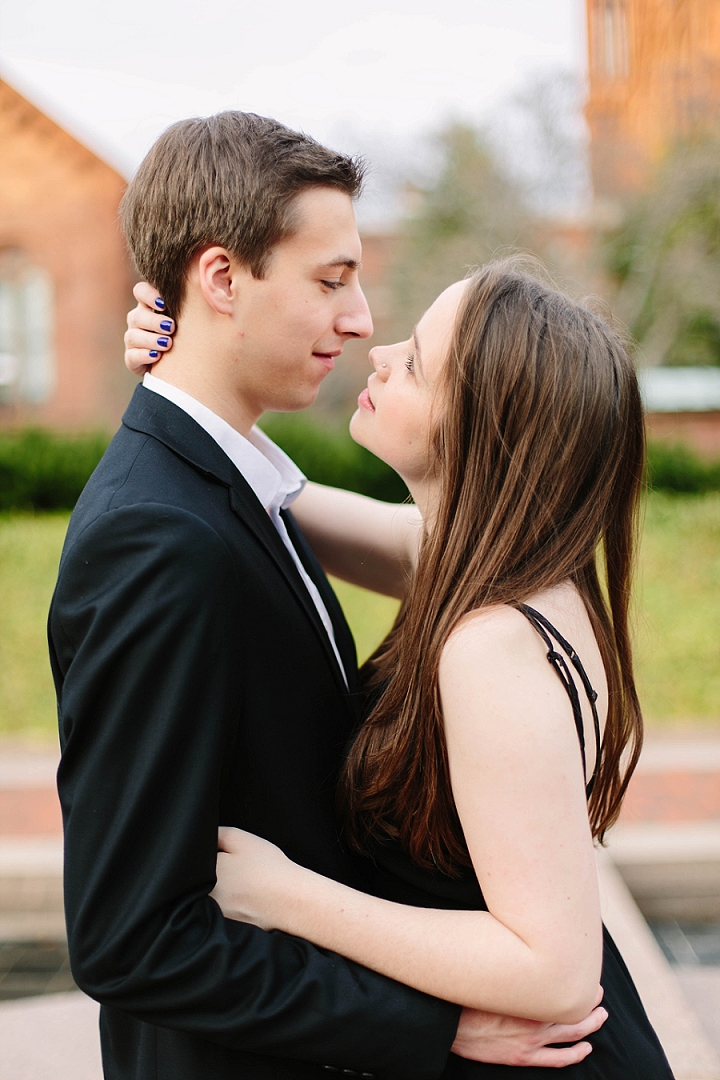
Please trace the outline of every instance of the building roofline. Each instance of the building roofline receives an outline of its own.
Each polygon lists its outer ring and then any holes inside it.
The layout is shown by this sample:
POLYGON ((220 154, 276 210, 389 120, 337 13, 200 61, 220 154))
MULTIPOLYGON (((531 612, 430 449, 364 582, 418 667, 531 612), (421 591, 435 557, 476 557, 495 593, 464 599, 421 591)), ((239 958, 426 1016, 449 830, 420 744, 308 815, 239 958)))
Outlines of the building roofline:
POLYGON ((117 174, 126 184, 135 170, 126 158, 88 126, 39 89, 7 58, 0 58, 0 83, 4 83, 30 106, 40 113, 88 152, 117 174))

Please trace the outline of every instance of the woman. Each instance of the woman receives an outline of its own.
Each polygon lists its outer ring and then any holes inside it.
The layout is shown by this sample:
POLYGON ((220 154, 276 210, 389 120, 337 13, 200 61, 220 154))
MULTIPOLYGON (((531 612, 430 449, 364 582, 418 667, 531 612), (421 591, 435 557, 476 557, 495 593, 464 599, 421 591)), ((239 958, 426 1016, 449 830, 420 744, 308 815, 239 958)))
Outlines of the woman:
MULTIPOLYGON (((431 994, 475 1008, 541 1020, 577 1021, 591 1010, 602 982, 609 1019, 591 1039, 593 1053, 566 1071, 573 1077, 661 1080, 672 1075, 621 959, 601 924, 593 845, 615 820, 641 744, 641 717, 634 685, 627 620, 635 526, 644 460, 642 412, 632 363, 621 340, 599 318, 505 262, 500 262, 447 289, 423 317, 409 342, 371 351, 374 369, 350 426, 354 438, 389 463, 406 481, 425 525, 418 552, 408 512, 401 542, 416 565, 397 625, 368 665, 369 714, 350 749, 339 796, 349 844, 372 858, 375 896, 358 893, 290 862, 271 844, 236 830, 222 830, 216 898, 227 916, 297 934, 431 994)), ((342 550, 358 544, 348 533, 348 495, 311 491, 297 502, 297 517, 321 555, 334 551, 334 568, 342 567, 342 550)), ((504 1077, 508 1068, 450 1058, 446 1076, 504 1077)), ((366 534, 388 528, 379 516, 363 527, 366 534)), ((543 1075, 537 1068, 515 1068, 521 1078, 543 1075)))

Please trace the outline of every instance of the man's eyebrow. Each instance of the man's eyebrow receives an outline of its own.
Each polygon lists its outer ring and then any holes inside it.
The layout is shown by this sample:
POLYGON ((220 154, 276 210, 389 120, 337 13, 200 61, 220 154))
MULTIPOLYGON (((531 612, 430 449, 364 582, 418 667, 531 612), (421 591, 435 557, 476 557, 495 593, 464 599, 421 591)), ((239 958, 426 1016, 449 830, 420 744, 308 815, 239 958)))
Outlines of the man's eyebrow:
POLYGON ((347 256, 341 255, 319 265, 318 269, 333 268, 343 266, 353 271, 360 269, 362 263, 347 256))

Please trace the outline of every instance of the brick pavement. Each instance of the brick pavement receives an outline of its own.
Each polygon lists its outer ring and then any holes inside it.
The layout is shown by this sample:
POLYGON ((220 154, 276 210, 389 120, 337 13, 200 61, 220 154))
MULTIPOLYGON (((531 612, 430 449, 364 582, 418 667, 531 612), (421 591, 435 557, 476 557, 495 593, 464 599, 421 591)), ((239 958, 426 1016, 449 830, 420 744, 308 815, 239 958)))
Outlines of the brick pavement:
POLYGON ((720 821, 720 726, 716 733, 709 730, 691 731, 685 734, 679 731, 663 734, 651 732, 642 755, 640 764, 630 783, 622 814, 622 820, 628 822, 699 822, 711 820, 720 821))
MULTIPOLYGON (((651 728, 639 767, 630 783, 622 814, 622 822, 685 822, 720 821, 720 725, 716 733, 711 730, 674 731, 666 734, 651 728)), ((51 747, 29 747, 11 743, 5 747, 0 741, 0 837, 60 836, 62 831, 61 815, 55 787, 55 775, 58 758, 57 750, 51 747)))
POLYGON ((57 749, 51 745, 34 747, 13 743, 4 746, 0 742, 0 837, 35 836, 57 836, 62 834, 62 819, 55 784, 55 778, 59 755, 57 749))

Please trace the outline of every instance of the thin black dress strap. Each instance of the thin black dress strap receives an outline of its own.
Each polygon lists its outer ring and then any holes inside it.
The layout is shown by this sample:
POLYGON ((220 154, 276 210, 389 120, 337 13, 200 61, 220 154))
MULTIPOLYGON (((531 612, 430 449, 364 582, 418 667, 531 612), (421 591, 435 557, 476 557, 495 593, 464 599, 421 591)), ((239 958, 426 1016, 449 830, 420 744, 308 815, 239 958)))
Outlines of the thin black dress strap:
POLYGON ((552 639, 563 649, 579 676, 591 707, 594 728, 596 748, 595 765, 592 776, 586 786, 586 794, 589 798, 593 788, 601 753, 601 740, 599 718, 596 703, 598 695, 592 686, 583 665, 574 649, 542 614, 525 604, 512 605, 525 616, 544 641, 548 649, 547 657, 561 681, 569 697, 580 745, 584 775, 587 775, 585 742, 583 717, 577 688, 564 656, 555 649, 552 639))

